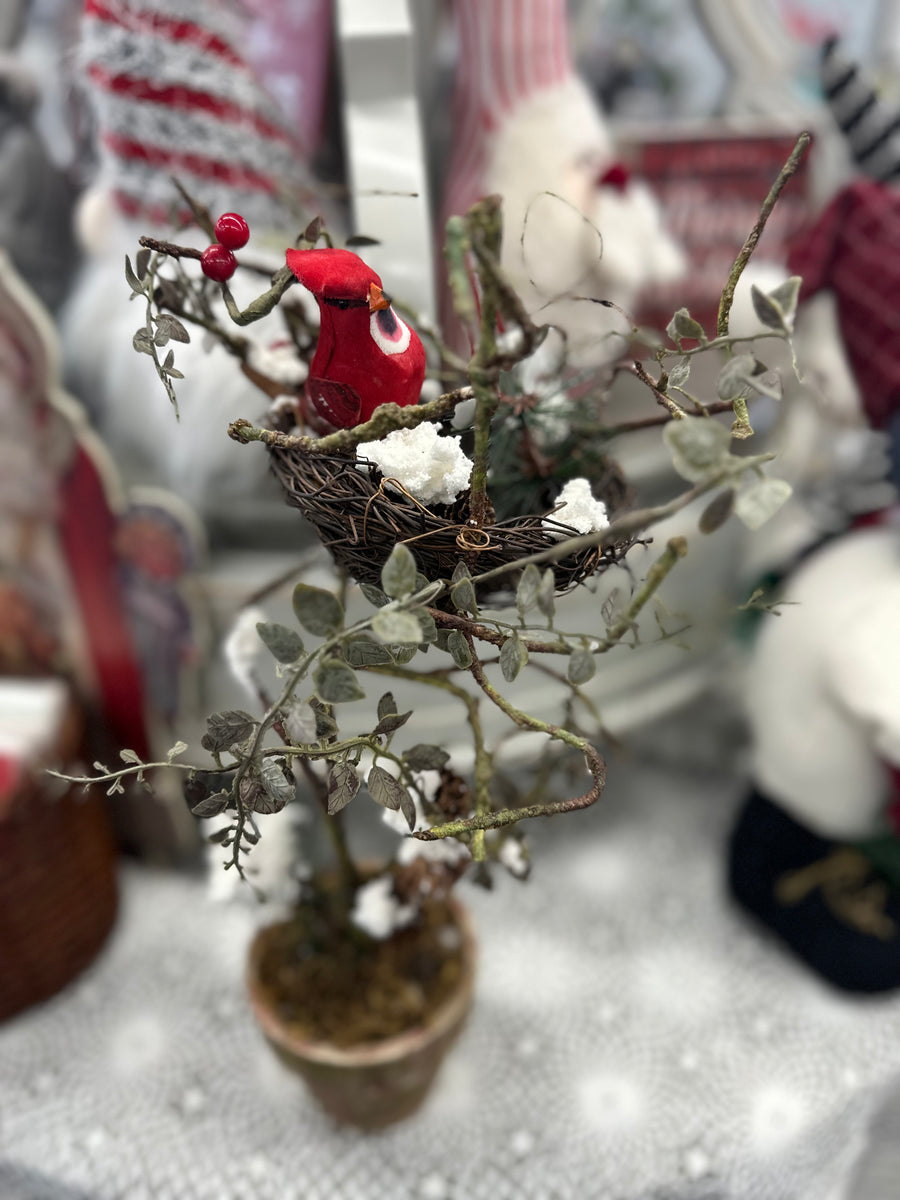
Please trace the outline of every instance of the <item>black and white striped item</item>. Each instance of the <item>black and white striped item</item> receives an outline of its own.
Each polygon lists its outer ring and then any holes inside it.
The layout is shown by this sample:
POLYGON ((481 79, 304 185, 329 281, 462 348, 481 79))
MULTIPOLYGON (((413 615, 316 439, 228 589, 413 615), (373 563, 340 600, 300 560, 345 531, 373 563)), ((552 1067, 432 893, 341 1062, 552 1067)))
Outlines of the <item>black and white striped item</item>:
POLYGON ((837 39, 833 37, 824 44, 822 53, 821 78, 824 93, 837 123, 847 139, 849 148, 861 171, 877 182, 888 182, 900 179, 900 114, 885 105, 856 63, 843 52, 837 39))

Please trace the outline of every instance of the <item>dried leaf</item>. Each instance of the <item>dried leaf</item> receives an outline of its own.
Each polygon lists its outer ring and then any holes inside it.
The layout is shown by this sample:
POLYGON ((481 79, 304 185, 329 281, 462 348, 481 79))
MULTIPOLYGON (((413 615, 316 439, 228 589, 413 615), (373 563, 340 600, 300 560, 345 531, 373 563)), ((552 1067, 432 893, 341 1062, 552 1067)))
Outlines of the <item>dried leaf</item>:
POLYGON ((428 770, 441 770, 449 760, 449 754, 438 746, 427 744, 418 744, 403 752, 403 758, 410 768, 417 771, 428 770))
POLYGON ((213 752, 226 750, 239 743, 247 740, 254 732, 258 723, 251 715, 241 710, 227 710, 207 716, 207 732, 201 740, 202 747, 213 752))
POLYGON ((406 791, 402 784, 381 767, 375 764, 371 768, 367 777, 367 787, 371 796, 380 806, 393 811, 399 810, 401 806, 403 795, 406 791))
POLYGON ((344 761, 332 764, 329 774, 327 800, 327 810, 330 816, 341 811, 353 800, 360 790, 361 782, 355 770, 344 761))

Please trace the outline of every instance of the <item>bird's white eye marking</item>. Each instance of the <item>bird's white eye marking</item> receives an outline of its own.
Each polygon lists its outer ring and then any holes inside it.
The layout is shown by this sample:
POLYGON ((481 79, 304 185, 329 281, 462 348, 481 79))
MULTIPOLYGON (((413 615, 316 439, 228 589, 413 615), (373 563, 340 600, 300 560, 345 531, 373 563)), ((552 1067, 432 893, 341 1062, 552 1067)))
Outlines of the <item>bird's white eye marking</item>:
POLYGON ((374 311, 370 318, 370 333, 376 343, 383 352, 388 355, 394 355, 402 353, 409 347, 411 335, 410 329, 397 315, 392 307, 374 311))

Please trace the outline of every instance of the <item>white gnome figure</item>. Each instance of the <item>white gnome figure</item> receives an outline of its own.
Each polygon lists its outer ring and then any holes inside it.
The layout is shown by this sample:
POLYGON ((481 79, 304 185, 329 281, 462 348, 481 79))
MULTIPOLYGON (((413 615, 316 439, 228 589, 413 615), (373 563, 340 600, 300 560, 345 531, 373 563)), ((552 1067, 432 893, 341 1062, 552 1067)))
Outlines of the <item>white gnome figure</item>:
MULTIPOLYGON (((268 406, 265 395, 250 385, 235 360, 219 346, 210 346, 202 328, 190 327, 191 344, 171 344, 178 371, 179 423, 151 363, 132 349, 132 335, 146 319, 142 302, 129 303, 124 273, 125 254, 134 259, 142 233, 203 249, 209 240, 196 226, 172 233, 171 212, 190 216, 173 183, 174 176, 215 219, 223 213, 238 213, 250 225, 252 261, 282 266, 283 251, 308 219, 323 210, 305 168, 305 153, 243 53, 253 43, 239 6, 207 0, 117 0, 102 4, 85 0, 77 53, 78 76, 95 116, 99 173, 80 205, 79 230, 86 262, 62 317, 63 348, 68 379, 131 481, 157 483, 177 492, 212 523, 233 516, 244 525, 260 515, 272 520, 283 513, 263 455, 249 455, 226 435, 229 422, 239 416, 258 421, 268 406)), ((304 365, 281 348, 286 333, 276 314, 245 333, 253 348, 250 363, 290 395, 302 386, 304 365)), ((235 297, 241 305, 262 288, 235 279, 235 297)), ((186 270, 198 276, 197 263, 181 260, 186 270)))
MULTIPOLYGON (((628 330, 628 321, 614 310, 575 297, 610 301, 630 311, 643 288, 675 281, 686 270, 685 258, 665 230, 658 207, 645 184, 633 178, 619 161, 601 111, 572 66, 565 0, 454 0, 459 36, 454 125, 455 137, 445 188, 442 219, 465 212, 479 197, 498 193, 503 199, 504 237, 501 262, 528 309, 541 323, 557 325, 568 333, 570 358, 584 365, 599 365, 618 358, 623 345, 615 330, 628 330)), ((444 325, 453 329, 453 318, 445 304, 444 325)))
MULTIPOLYGON (((753 790, 740 814, 729 845, 729 882, 735 898, 827 981, 848 991, 877 992, 900 987, 900 566, 900 510, 895 503, 857 516, 850 531, 830 538, 806 556, 787 579, 778 616, 765 618, 744 686, 753 744, 753 790)), ((886 148, 900 149, 893 114, 886 114, 833 44, 825 46, 823 76, 832 107, 866 173, 841 189, 789 256, 789 271, 803 277, 800 302, 826 291, 833 295, 840 331, 867 424, 886 438, 897 431, 900 412, 900 353, 894 328, 900 305, 900 275, 894 250, 900 239, 900 152, 890 161, 886 148)))

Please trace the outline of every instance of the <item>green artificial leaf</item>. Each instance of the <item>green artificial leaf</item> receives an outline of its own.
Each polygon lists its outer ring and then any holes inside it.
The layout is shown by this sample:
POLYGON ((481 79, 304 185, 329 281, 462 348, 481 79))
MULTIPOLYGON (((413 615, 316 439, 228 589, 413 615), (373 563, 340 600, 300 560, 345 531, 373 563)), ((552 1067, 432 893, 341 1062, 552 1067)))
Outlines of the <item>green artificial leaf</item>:
POLYGON ((179 740, 167 751, 167 762, 172 763, 174 759, 184 753, 188 748, 187 743, 179 740))
POLYGON ((757 530, 777 512, 792 494, 792 487, 784 480, 768 477, 758 481, 747 488, 737 493, 734 500, 734 513, 750 530, 757 530))
POLYGON ((535 564, 529 562, 524 569, 516 589, 516 604, 520 619, 524 622, 525 614, 538 604, 538 596, 541 586, 541 572, 535 564))
POLYGON ((133 294, 146 295, 146 291, 142 284, 141 280, 134 270, 131 263, 130 257, 126 254, 125 259, 125 275, 126 281, 131 289, 133 294))
POLYGON ((692 482, 701 480, 722 466, 729 455, 731 436, 727 429, 714 420, 702 417, 686 417, 669 422, 664 428, 663 436, 669 448, 675 470, 684 478, 692 482))
POLYGON ((672 341, 680 344, 683 339, 688 339, 702 341, 706 340, 705 332, 702 325, 691 316, 687 308, 682 307, 674 313, 666 328, 666 333, 672 341))
POLYGON ((182 322, 172 315, 167 313, 163 313, 155 318, 156 330, 154 341, 157 346, 164 346, 170 340, 182 343, 190 343, 190 334, 182 322))
POLYGON ((342 810, 353 800, 360 790, 361 782, 355 770, 345 762, 332 763, 329 774, 327 797, 327 811, 329 815, 334 815, 342 810))
POLYGON ((341 660, 334 657, 327 657, 321 661, 314 675, 314 683, 319 699, 329 704, 348 702, 365 698, 365 694, 361 687, 353 670, 341 660))
POLYGON ((391 598, 400 599, 412 594, 416 589, 417 572, 416 561, 411 551, 403 543, 398 543, 393 548, 381 571, 381 583, 383 591, 391 598))
POLYGON ((338 732, 337 724, 327 707, 316 697, 311 697, 310 704, 315 717, 316 737, 320 739, 330 737, 338 732))
POLYGON ((500 653, 500 663, 501 671, 506 682, 513 682, 528 661, 528 650, 517 634, 513 633, 503 644, 500 653))
POLYGON ((768 293, 768 298, 777 305, 783 317, 785 331, 792 332, 798 303, 799 293, 802 283, 802 277, 796 275, 790 277, 768 293))
POLYGON ((438 632, 434 618, 427 609, 420 607, 416 607, 409 610, 410 614, 414 616, 421 628, 422 634, 420 641, 427 644, 435 644, 438 640, 438 632))
POLYGON ((400 810, 407 823, 411 832, 415 827, 417 816, 417 812, 415 803, 408 790, 404 786, 400 801, 400 810))
POLYGON ((287 664, 295 662, 304 651, 304 646, 301 636, 295 631, 279 623, 258 622, 256 626, 257 631, 261 639, 275 659, 279 662, 287 664))
POLYGON ((281 811, 295 796, 296 786, 292 772, 285 758, 274 756, 263 760, 260 770, 260 779, 262 786, 263 795, 258 798, 255 811, 267 814, 281 811))
POLYGON ((403 752, 403 758, 411 770, 419 771, 430 770, 441 770, 449 760, 449 754, 438 746, 427 744, 418 744, 403 752))
POLYGON ((471 666, 473 659, 467 640, 460 630, 451 630, 448 639, 448 649, 454 661, 455 665, 461 669, 466 669, 471 666))
POLYGON ((191 813, 197 818, 210 818, 218 815, 226 810, 231 799, 231 791, 225 790, 206 796, 191 807, 191 813))
POLYGON ((397 712, 397 707, 395 699, 392 692, 388 691, 383 694, 379 699, 377 706, 377 713, 379 720, 386 716, 397 712))
POLYGON ((606 626, 610 626, 625 613, 625 599, 622 589, 618 587, 614 587, 601 605, 601 616, 606 626))
POLYGON ((728 519, 733 512, 735 495, 734 489, 728 488, 720 492, 716 496, 706 507, 700 517, 698 523, 699 531, 704 534, 711 534, 720 528, 728 519))
POLYGON ((379 721, 373 732, 374 736, 387 735, 391 735, 404 725, 412 715, 412 710, 402 714, 394 713, 388 713, 380 717, 379 721))
POLYGON ((691 359, 687 357, 683 357, 668 370, 668 386, 672 388, 684 388, 689 380, 691 369, 691 359))
POLYGON ((478 615, 476 596, 469 569, 463 561, 459 560, 454 568, 450 593, 451 600, 457 610, 468 613, 474 616, 478 615))
POLYGON ((119 751, 121 761, 132 764, 141 764, 142 761, 139 755, 134 751, 130 749, 123 749, 119 751))
POLYGON ((146 328, 142 327, 137 330, 133 336, 132 342, 134 350, 140 353, 144 353, 153 356, 153 340, 146 328))
POLYGON ((344 643, 343 652, 347 663, 352 667, 392 665, 395 660, 386 646, 367 637, 359 637, 344 643))
MULTIPOLYGON (((139 280, 143 281, 146 275, 152 253, 148 247, 142 247, 138 251, 135 257, 135 272, 139 280)), ((126 263, 129 262, 126 255, 126 263)))
POLYGON ((251 715, 241 710, 228 710, 212 714, 207 719, 207 732, 200 741, 203 748, 211 752, 226 750, 246 740, 254 733, 258 723, 251 715))
POLYGON ((544 571, 541 577, 541 583, 536 600, 539 610, 551 622, 555 613, 555 598, 556 584, 554 570, 548 567, 544 571))
POLYGON ((389 648, 397 664, 404 665, 412 660, 415 656, 419 649, 419 644, 392 644, 389 648))
POLYGON ((724 401, 730 401, 748 395, 755 387, 754 378, 758 365, 756 358, 751 354, 741 354, 730 359, 724 364, 717 377, 716 388, 718 397, 724 401))
POLYGON ((227 826, 214 831, 208 836, 207 841, 211 844, 223 845, 229 842, 232 832, 231 827, 227 826))
POLYGON ((390 598, 380 589, 368 583, 360 582, 359 587, 365 597, 373 607, 379 608, 383 607, 390 602, 390 598))
POLYGON ((328 591, 299 582, 294 588, 292 600, 294 613, 301 625, 316 636, 329 637, 342 628, 344 619, 344 609, 338 598, 328 591))
POLYGON ((567 676, 570 682, 577 686, 587 682, 595 675, 596 667, 594 655, 585 647, 574 648, 569 657, 567 672, 567 676))
POLYGON ((372 630, 384 643, 417 644, 423 641, 423 633, 420 623, 412 613, 394 609, 382 609, 377 612, 372 619, 372 630))
POLYGON ((380 806, 393 811, 399 810, 406 790, 403 785, 385 770, 376 764, 371 767, 367 779, 367 788, 372 797, 380 806))

